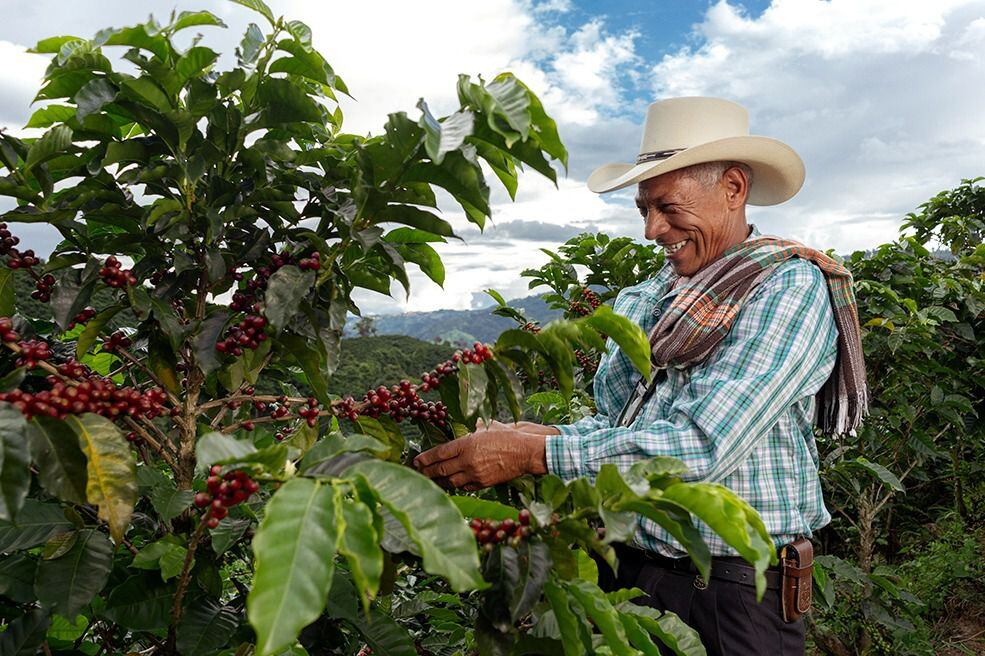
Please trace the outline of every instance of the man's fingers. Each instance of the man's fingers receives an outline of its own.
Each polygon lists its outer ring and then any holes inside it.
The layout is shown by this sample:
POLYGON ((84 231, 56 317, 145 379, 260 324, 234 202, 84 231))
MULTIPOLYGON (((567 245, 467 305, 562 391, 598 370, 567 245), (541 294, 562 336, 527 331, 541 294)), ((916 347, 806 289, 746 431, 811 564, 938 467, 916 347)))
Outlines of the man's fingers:
POLYGON ((426 466, 420 472, 430 478, 446 478, 461 471, 462 468, 457 460, 444 460, 436 463, 432 465, 426 466))
POLYGON ((459 440, 454 440, 445 444, 433 448, 418 455, 414 460, 415 467, 419 470, 440 461, 449 459, 457 456, 461 449, 461 444, 459 440))
POLYGON ((471 477, 464 472, 460 472, 453 475, 448 478, 448 482, 456 488, 468 487, 466 486, 471 483, 471 477))

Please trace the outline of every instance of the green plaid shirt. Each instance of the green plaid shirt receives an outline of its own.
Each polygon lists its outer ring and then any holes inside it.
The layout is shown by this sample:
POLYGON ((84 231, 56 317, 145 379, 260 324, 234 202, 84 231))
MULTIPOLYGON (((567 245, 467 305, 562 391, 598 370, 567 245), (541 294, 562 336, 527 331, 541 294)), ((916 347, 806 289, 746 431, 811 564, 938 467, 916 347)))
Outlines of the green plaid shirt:
MULTIPOLYGON (((837 350, 837 333, 825 278, 817 266, 796 257, 782 264, 750 295, 728 335, 705 362, 689 369, 671 369, 629 427, 612 426, 640 376, 611 340, 593 381, 598 414, 569 425, 556 426, 562 434, 546 438, 548 470, 566 480, 584 476, 593 479, 604 463, 614 463, 626 469, 635 461, 654 456, 671 456, 681 460, 690 468, 683 480, 718 482, 732 489, 759 511, 777 547, 823 526, 831 519, 822 498, 813 428, 816 394, 834 368, 837 350)), ((676 276, 668 263, 653 279, 623 290, 615 300, 614 311, 633 320, 649 333, 673 297, 676 276)), ((681 545, 657 524, 641 516, 636 536, 639 546, 673 557, 686 555, 681 545)), ((697 524, 713 555, 737 555, 706 524, 697 524)))

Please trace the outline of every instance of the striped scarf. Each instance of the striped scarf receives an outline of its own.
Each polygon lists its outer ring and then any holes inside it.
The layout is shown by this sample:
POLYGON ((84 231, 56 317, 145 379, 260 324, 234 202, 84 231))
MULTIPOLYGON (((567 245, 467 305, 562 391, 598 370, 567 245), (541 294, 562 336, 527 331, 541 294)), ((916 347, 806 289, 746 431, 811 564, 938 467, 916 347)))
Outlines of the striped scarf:
POLYGON ((835 369, 817 395, 816 423, 825 434, 842 433, 856 429, 867 412, 868 395, 858 316, 850 272, 824 253, 795 242, 772 237, 757 237, 743 242, 725 251, 721 257, 684 283, 650 335, 653 362, 660 369, 668 366, 687 367, 703 362, 717 347, 729 331, 752 290, 770 275, 775 268, 790 258, 799 257, 812 262, 820 268, 826 279, 838 334, 838 351, 835 369))

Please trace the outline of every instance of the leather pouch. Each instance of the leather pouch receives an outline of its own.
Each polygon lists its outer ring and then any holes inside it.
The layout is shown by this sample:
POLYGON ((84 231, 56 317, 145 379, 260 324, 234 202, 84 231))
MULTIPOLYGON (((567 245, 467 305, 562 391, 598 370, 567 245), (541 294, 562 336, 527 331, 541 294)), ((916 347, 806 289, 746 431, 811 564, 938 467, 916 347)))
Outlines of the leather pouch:
POLYGON ((811 542, 805 538, 800 538, 794 542, 784 546, 781 551, 781 584, 782 610, 784 621, 788 623, 795 622, 811 609, 812 597, 813 548, 811 542))

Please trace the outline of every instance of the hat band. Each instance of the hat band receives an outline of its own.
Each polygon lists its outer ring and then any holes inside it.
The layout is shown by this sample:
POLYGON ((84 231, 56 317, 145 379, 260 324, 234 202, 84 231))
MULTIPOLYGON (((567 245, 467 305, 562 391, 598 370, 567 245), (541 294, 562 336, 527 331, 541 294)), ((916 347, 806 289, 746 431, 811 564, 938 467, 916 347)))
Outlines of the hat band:
POLYGON ((636 161, 636 165, 648 162, 653 161, 666 159, 675 154, 687 149, 684 148, 674 149, 642 153, 637 156, 636 161))

